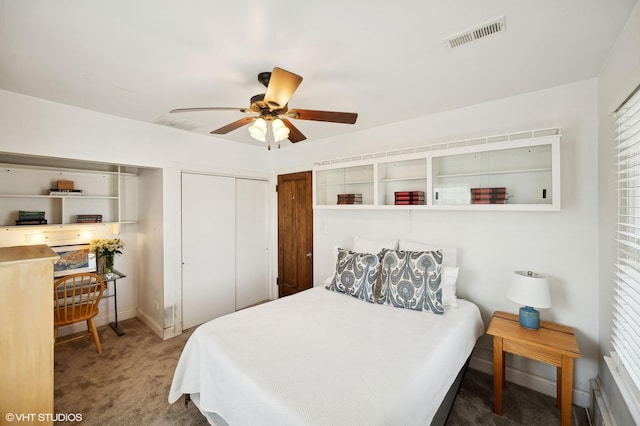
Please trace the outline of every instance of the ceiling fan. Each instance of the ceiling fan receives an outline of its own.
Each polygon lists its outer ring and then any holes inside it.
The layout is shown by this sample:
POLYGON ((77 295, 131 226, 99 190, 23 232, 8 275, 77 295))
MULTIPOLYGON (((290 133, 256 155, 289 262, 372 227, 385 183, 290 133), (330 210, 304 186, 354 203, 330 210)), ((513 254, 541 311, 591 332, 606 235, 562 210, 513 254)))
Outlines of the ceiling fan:
POLYGON ((225 110, 232 110, 255 115, 242 118, 210 132, 212 134, 225 134, 248 124, 253 123, 249 130, 252 137, 261 141, 268 143, 268 149, 271 149, 271 143, 278 142, 278 148, 281 140, 288 139, 293 143, 307 139, 298 128, 293 125, 289 119, 309 120, 350 124, 354 124, 358 117, 357 113, 300 109, 288 109, 288 102, 302 81, 303 77, 277 67, 270 72, 262 72, 258 74, 258 81, 267 88, 266 93, 251 96, 249 108, 217 107, 203 107, 174 109, 169 112, 174 113, 225 110))

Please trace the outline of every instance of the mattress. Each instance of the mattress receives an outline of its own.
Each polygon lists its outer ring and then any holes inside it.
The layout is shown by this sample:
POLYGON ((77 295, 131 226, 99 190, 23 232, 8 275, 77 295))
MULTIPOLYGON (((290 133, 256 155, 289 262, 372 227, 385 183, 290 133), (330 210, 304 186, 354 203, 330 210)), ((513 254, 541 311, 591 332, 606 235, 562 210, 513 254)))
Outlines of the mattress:
POLYGON ((430 423, 442 400, 484 329, 478 306, 460 298, 458 308, 448 310, 442 315, 368 303, 355 298, 318 287, 306 291, 215 319, 198 327, 187 342, 177 365, 169 395, 171 404, 185 394, 191 394, 198 407, 210 419, 222 419, 230 425, 424 425, 430 423))

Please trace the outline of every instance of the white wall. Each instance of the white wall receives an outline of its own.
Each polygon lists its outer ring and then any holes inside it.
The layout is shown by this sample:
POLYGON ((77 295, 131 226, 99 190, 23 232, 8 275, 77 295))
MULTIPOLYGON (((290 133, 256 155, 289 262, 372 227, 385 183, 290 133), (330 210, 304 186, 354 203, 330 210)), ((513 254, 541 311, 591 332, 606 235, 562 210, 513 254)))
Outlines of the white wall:
MULTIPOLYGON (((515 269, 536 270, 549 276, 553 307, 540 313, 543 319, 570 325, 575 329, 582 356, 576 363, 575 373, 576 402, 584 406, 589 405, 589 380, 596 376, 598 348, 598 303, 597 190, 597 81, 590 80, 446 112, 329 140, 301 145, 298 150, 283 150, 278 157, 277 168, 281 171, 310 169, 315 161, 431 143, 556 126, 562 127, 561 156, 562 210, 558 212, 364 211, 317 210, 315 226, 315 283, 331 274, 331 250, 334 245, 347 245, 353 235, 402 238, 459 248, 459 294, 476 302, 480 307, 486 325, 495 309, 517 312, 518 306, 506 299, 505 294, 515 269)), ((506 361, 515 369, 508 372, 508 378, 555 396, 555 368, 520 358, 506 361)), ((474 366, 491 372, 492 347, 490 338, 484 336, 476 348, 474 366)))
POLYGON ((601 71, 599 78, 598 103, 598 115, 599 129, 598 133, 599 215, 600 269, 598 278, 599 284, 598 294, 599 334, 598 373, 603 393, 611 407, 611 413, 618 424, 633 424, 633 420, 603 359, 612 349, 610 341, 611 330, 615 249, 615 225, 617 210, 614 158, 615 152, 615 121, 613 113, 632 91, 640 85, 640 3, 638 3, 619 37, 601 71))
MULTIPOLYGON (((146 273, 139 277, 146 281, 140 284, 149 298, 161 295, 160 305, 156 310, 153 300, 140 300, 140 306, 145 312, 144 318, 161 324, 151 324, 155 331, 161 326, 165 337, 182 330, 176 319, 180 318, 179 303, 181 299, 180 224, 180 173, 182 169, 263 177, 268 176, 273 155, 260 148, 156 125, 148 124, 64 105, 11 92, 0 90, 0 152, 45 156, 141 166, 162 169, 162 198, 159 202, 162 207, 162 221, 145 225, 144 236, 152 228, 153 244, 141 244, 141 258, 148 259, 147 268, 157 268, 162 272, 146 273)), ((138 296, 135 292, 129 296, 134 300, 138 296)), ((6 245, 0 234, 0 245, 6 245)), ((123 294, 123 304, 127 303, 123 294)))
POLYGON ((167 309, 172 316, 165 322, 165 311, 159 308, 164 306, 164 287, 153 283, 163 283, 163 254, 165 246, 163 239, 163 200, 162 191, 163 185, 162 178, 163 174, 162 169, 140 169, 138 173, 138 245, 137 266, 139 279, 138 284, 138 314, 158 335, 163 336, 165 323, 173 324, 173 309, 167 309))

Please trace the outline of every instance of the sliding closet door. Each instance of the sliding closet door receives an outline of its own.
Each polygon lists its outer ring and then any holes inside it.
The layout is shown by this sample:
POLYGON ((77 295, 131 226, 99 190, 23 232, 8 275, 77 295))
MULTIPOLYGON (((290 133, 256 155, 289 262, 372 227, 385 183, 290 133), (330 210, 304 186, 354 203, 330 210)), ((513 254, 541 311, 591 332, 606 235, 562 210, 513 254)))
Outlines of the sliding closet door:
POLYGON ((206 175, 182 173, 182 302, 183 330, 192 327, 235 310, 235 258, 236 254, 235 237, 235 178, 206 175))
POLYGON ((236 179, 236 308, 239 309, 267 300, 268 280, 268 185, 267 181, 244 179, 236 179))

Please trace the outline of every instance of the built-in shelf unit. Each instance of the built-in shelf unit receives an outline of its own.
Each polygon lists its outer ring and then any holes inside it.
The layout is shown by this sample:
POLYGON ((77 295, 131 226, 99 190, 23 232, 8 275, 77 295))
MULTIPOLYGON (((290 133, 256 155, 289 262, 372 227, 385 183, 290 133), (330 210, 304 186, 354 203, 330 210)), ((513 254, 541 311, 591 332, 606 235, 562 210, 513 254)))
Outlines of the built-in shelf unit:
MULTIPOLYGON (((118 224, 135 223, 137 219, 137 169, 124 166, 99 163, 66 161, 63 166, 58 166, 56 160, 51 160, 52 165, 30 164, 27 156, 23 163, 13 162, 0 162, 0 228, 8 230, 41 227, 54 227, 63 228, 72 226, 97 225, 97 223, 78 223, 78 215, 102 215, 102 224, 118 224), (33 211, 44 212, 47 223, 42 225, 16 225, 20 211, 33 211), (50 194, 60 180, 65 181, 73 181, 75 189, 82 190, 82 195, 58 193, 50 194)), ((7 160, 2 155, 0 160, 7 160)))
POLYGON ((388 209, 461 210, 513 210, 552 211, 560 209, 560 129, 554 128, 459 141, 319 162, 314 165, 314 209, 388 209), (398 199, 402 193, 418 197, 420 204, 402 205, 398 199), (355 197, 361 204, 338 204, 339 197, 355 197), (505 194, 483 199, 476 193, 483 192, 505 194))

